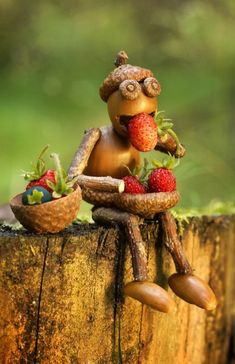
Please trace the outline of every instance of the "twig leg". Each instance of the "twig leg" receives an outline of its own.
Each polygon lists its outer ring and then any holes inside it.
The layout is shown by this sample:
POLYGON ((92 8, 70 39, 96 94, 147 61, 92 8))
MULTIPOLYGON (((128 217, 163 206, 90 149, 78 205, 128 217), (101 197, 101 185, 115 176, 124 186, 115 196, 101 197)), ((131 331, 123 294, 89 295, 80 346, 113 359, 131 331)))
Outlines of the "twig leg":
POLYGON ((162 312, 169 312, 174 306, 174 302, 165 290, 156 284, 148 281, 147 264, 147 259, 144 245, 140 231, 139 225, 141 220, 138 216, 112 208, 106 208, 103 207, 93 210, 93 218, 96 222, 104 224, 107 223, 116 223, 123 227, 127 235, 132 257, 132 261, 134 281, 128 283, 124 288, 124 294, 135 299, 142 303, 147 305, 155 310, 162 312))
POLYGON ((140 222, 140 218, 138 216, 112 208, 106 208, 102 207, 94 210, 92 216, 94 220, 99 223, 107 224, 111 224, 115 223, 121 225, 125 230, 130 248, 132 259, 133 273, 135 281, 144 281, 148 280, 147 265, 147 260, 146 253, 139 226, 140 222))
POLYGON ((159 214, 163 232, 164 243, 167 249, 170 253, 174 261, 176 269, 177 272, 181 274, 192 274, 193 271, 187 259, 184 254, 183 250, 182 245, 177 235, 177 228, 175 220, 172 214, 168 211, 159 214))

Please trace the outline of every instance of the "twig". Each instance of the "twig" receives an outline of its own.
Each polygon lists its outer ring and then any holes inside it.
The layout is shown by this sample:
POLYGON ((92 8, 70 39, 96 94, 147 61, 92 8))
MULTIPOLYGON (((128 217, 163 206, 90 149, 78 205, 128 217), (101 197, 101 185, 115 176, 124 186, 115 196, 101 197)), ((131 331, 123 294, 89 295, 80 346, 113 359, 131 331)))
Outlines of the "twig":
POLYGON ((170 253, 174 261, 176 269, 177 272, 181 274, 192 274, 193 271, 189 263, 184 254, 180 240, 178 238, 177 233, 177 229, 175 220, 172 214, 168 211, 159 214, 162 226, 163 233, 164 243, 167 249, 170 253))
POLYGON ((93 190, 103 191, 108 192, 118 192, 120 193, 124 191, 125 187, 124 181, 120 179, 116 179, 108 176, 106 177, 94 177, 83 175, 79 175, 77 178, 77 182, 81 188, 89 188, 93 190))
POLYGON ((132 257, 132 263, 134 279, 137 281, 144 281, 148 280, 147 265, 147 258, 144 245, 140 231, 139 225, 141 220, 138 216, 112 208, 105 208, 101 207, 94 210, 92 216, 95 221, 102 224, 107 223, 111 224, 116 223, 124 227, 127 235, 131 253, 132 257))
POLYGON ((186 151, 185 147, 181 144, 177 145, 175 138, 167 132, 163 135, 165 136, 158 136, 158 140, 155 150, 158 150, 164 153, 169 153, 173 155, 175 155, 175 157, 180 158, 184 156, 186 152, 186 151))
POLYGON ((71 179, 76 176, 82 174, 87 164, 92 151, 95 145, 99 139, 101 134, 101 132, 99 128, 93 128, 87 130, 78 149, 75 154, 71 164, 68 170, 68 178, 71 179))

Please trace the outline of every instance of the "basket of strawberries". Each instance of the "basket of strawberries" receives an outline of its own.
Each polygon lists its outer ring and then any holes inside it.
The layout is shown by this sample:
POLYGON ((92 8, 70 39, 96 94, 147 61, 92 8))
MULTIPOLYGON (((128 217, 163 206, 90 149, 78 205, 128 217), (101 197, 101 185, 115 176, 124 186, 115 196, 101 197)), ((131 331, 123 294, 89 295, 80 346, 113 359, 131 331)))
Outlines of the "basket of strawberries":
POLYGON ((25 172, 24 177, 28 182, 28 183, 24 192, 14 197, 10 202, 10 206, 18 221, 28 230, 37 233, 55 233, 62 230, 75 220, 80 207, 81 195, 80 187, 76 183, 76 179, 69 180, 61 165, 58 154, 52 152, 51 157, 55 164, 55 169, 46 169, 45 161, 42 159, 43 155, 48 148, 48 146, 46 146, 41 153, 36 164, 31 172, 25 172))

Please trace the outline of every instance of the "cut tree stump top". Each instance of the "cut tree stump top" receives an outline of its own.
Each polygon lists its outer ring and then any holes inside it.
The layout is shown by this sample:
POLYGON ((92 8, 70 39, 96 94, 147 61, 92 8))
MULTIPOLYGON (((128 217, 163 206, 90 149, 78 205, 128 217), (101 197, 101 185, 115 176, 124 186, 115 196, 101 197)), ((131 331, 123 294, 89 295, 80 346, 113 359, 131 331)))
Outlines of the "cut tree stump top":
POLYGON ((182 242, 185 252, 197 275, 210 283, 218 299, 218 307, 214 311, 206 312, 195 306, 189 305, 174 295, 168 286, 167 279, 174 271, 174 266, 170 256, 163 246, 157 222, 149 222, 142 225, 141 229, 148 256, 148 267, 151 280, 156 282, 166 289, 176 302, 176 307, 171 314, 158 313, 128 297, 124 298, 121 293, 123 285, 133 279, 130 255, 123 232, 117 227, 110 228, 91 224, 76 225, 59 234, 51 235, 34 235, 22 230, 16 231, 2 227, 0 231, 0 363, 79 364, 125 363, 158 364, 225 364, 232 355, 232 328, 235 311, 235 287, 233 282, 235 277, 235 216, 206 217, 192 218, 183 235, 182 242))

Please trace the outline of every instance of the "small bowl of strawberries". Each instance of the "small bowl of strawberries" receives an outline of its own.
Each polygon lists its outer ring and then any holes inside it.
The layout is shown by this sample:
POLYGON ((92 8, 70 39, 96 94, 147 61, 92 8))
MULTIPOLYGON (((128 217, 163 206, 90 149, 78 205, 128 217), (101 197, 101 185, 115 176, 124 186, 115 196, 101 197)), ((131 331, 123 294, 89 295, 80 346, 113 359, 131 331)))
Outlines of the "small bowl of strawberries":
POLYGON ((24 177, 28 182, 28 183, 24 192, 14 197, 10 202, 10 206, 18 221, 29 231, 37 233, 56 233, 63 230, 76 219, 80 207, 81 195, 81 189, 76 183, 76 179, 69 180, 61 165, 58 154, 52 152, 51 157, 55 164, 55 169, 46 169, 45 162, 42 157, 48 147, 47 145, 41 153, 36 164, 31 172, 25 172, 24 177))

